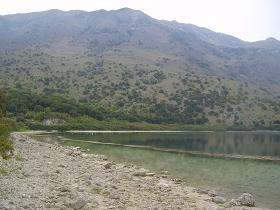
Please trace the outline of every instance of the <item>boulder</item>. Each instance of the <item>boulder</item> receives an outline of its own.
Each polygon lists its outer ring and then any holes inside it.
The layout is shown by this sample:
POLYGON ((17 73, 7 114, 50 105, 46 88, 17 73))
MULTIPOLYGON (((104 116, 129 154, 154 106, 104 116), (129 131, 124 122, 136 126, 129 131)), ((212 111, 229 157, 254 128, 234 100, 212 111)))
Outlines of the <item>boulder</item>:
POLYGON ((244 193, 237 199, 240 204, 240 205, 244 206, 248 206, 252 207, 255 206, 255 202, 256 202, 255 198, 252 194, 248 193, 244 193))

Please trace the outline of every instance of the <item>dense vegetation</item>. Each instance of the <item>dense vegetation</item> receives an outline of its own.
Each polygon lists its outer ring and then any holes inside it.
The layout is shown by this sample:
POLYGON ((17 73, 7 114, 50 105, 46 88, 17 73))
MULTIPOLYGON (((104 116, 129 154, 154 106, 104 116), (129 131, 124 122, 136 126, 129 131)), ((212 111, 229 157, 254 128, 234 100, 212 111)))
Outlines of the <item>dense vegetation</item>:
POLYGON ((6 108, 7 100, 6 96, 2 93, 0 91, 0 156, 5 159, 8 158, 11 153, 13 149, 11 140, 9 139, 9 135, 11 131, 12 127, 11 121, 7 119, 4 119, 6 112, 6 108))
MULTIPOLYGON (((113 106, 104 106, 98 103, 82 103, 72 99, 63 97, 53 94, 47 96, 43 94, 35 94, 28 91, 14 89, 8 92, 8 99, 7 109, 9 118, 15 119, 19 127, 29 129, 65 130, 138 130, 214 130, 237 129, 249 129, 260 128, 265 129, 270 128, 277 129, 276 125, 265 126, 264 124, 260 124, 246 127, 241 124, 237 124, 230 126, 223 124, 210 125, 202 121, 190 121, 194 113, 200 114, 201 111, 194 102, 191 110, 180 116, 179 111, 173 108, 173 115, 171 110, 167 111, 169 109, 166 104, 157 104, 151 105, 152 109, 146 110, 151 114, 137 112, 113 106)), ((200 101, 204 98, 198 94, 200 101)))

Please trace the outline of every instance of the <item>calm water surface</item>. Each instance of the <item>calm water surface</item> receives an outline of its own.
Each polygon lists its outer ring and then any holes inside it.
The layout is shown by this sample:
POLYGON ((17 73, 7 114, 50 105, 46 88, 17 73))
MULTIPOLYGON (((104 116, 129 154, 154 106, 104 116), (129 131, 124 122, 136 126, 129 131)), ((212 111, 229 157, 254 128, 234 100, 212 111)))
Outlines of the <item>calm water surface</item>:
POLYGON ((198 133, 160 133, 98 134, 75 134, 65 133, 39 137, 45 139, 55 139, 67 145, 73 145, 87 148, 96 153, 103 154, 113 160, 133 163, 155 171, 162 171, 167 170, 171 176, 181 178, 190 186, 214 189, 226 197, 231 198, 238 196, 244 192, 251 192, 257 197, 257 205, 276 209, 280 209, 280 161, 278 160, 280 157, 280 133, 274 132, 224 132, 198 133), (202 154, 200 155, 193 155, 186 153, 182 153, 159 151, 155 151, 151 149, 124 147, 120 146, 91 143, 91 142, 112 143, 123 145, 131 145, 150 146, 153 148, 172 149, 172 151, 195 151, 202 154), (250 159, 232 159, 220 157, 219 158, 202 155, 209 154, 248 156, 253 157, 265 156, 275 160, 271 161, 266 161, 250 159), (83 142, 75 141, 77 140, 83 140, 83 142), (69 140, 61 140, 65 138, 69 140))

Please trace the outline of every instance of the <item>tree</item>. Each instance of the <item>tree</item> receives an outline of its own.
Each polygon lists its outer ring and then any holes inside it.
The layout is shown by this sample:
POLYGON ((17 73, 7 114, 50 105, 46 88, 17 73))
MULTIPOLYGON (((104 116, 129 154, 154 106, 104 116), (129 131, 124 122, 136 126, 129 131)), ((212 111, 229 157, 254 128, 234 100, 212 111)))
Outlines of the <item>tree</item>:
POLYGON ((0 93, 0 118, 4 116, 5 116, 6 112, 7 102, 7 98, 5 94, 1 92, 0 93))
MULTIPOLYGON (((11 139, 10 141, 9 136, 11 128, 10 124, 6 122, 2 122, 2 118, 0 121, 0 155, 2 158, 7 159, 10 155, 11 154, 13 149, 11 139)), ((7 98, 5 94, 2 92, 0 92, 0 118, 4 117, 6 113, 7 102, 7 98)))

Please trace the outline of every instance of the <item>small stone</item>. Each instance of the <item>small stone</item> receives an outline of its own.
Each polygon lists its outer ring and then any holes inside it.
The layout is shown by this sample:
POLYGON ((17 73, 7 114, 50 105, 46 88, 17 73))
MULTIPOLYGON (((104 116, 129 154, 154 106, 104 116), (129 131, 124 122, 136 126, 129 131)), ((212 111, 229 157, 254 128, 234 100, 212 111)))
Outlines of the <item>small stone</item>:
POLYGON ((148 172, 147 171, 146 176, 154 176, 155 174, 156 173, 148 172))
POLYGON ((23 193, 21 197, 24 198, 28 198, 28 195, 24 194, 23 193))
POLYGON ((162 175, 163 174, 167 175, 169 172, 165 170, 166 171, 162 171, 162 175))
POLYGON ((212 207, 208 210, 224 210, 224 208, 216 207, 212 207))
POLYGON ((70 155, 75 156, 79 156, 83 153, 79 150, 75 151, 70 155))
POLYGON ((208 194, 209 190, 205 189, 198 188, 194 190, 196 192, 202 194, 208 194))
POLYGON ((62 192, 70 192, 70 189, 64 186, 63 186, 58 189, 62 192))
POLYGON ((23 138, 21 138, 17 139, 21 142, 25 142, 27 140, 23 138))
POLYGON ((214 197, 218 195, 216 191, 214 190, 209 190, 211 191, 207 191, 209 192, 207 193, 210 197, 214 197))
POLYGON ((120 197, 117 193, 114 193, 110 194, 109 198, 111 199, 118 200, 120 199, 120 197))
POLYGON ((62 168, 66 168, 66 165, 62 164, 59 164, 58 167, 62 168))
POLYGON ((134 176, 138 176, 142 177, 146 176, 146 172, 144 171, 138 171, 133 173, 134 176))
POLYGON ((174 181, 176 183, 181 183, 183 181, 181 179, 175 178, 171 180, 174 181))
POLYGON ((85 158, 89 156, 87 155, 89 154, 83 153, 82 152, 81 157, 85 158))
POLYGON ((220 196, 215 196, 217 197, 213 197, 212 200, 214 203, 219 204, 224 204, 226 201, 226 199, 220 196))
POLYGON ((29 177, 30 176, 27 172, 23 172, 22 175, 25 177, 29 177))
POLYGON ((231 201, 230 199, 229 206, 240 206, 240 202, 236 199, 232 199, 231 201))
POLYGON ((168 188, 170 186, 166 183, 158 183, 157 186, 159 186, 161 188, 168 188))
POLYGON ((157 184, 157 188, 158 186, 161 190, 170 191, 171 190, 169 184, 162 180, 157 184))
POLYGON ((75 201, 71 202, 67 204, 68 207, 73 209, 76 210, 83 208, 87 203, 84 199, 80 198, 79 198, 75 201))
POLYGON ((11 207, 11 206, 8 205, 3 203, 0 203, 0 209, 7 210, 13 209, 11 207))
POLYGON ((106 169, 110 169, 111 168, 113 164, 110 162, 109 162, 105 164, 104 167, 106 169))
POLYGON ((100 158, 103 160, 107 161, 108 159, 108 158, 102 155, 100 158))

